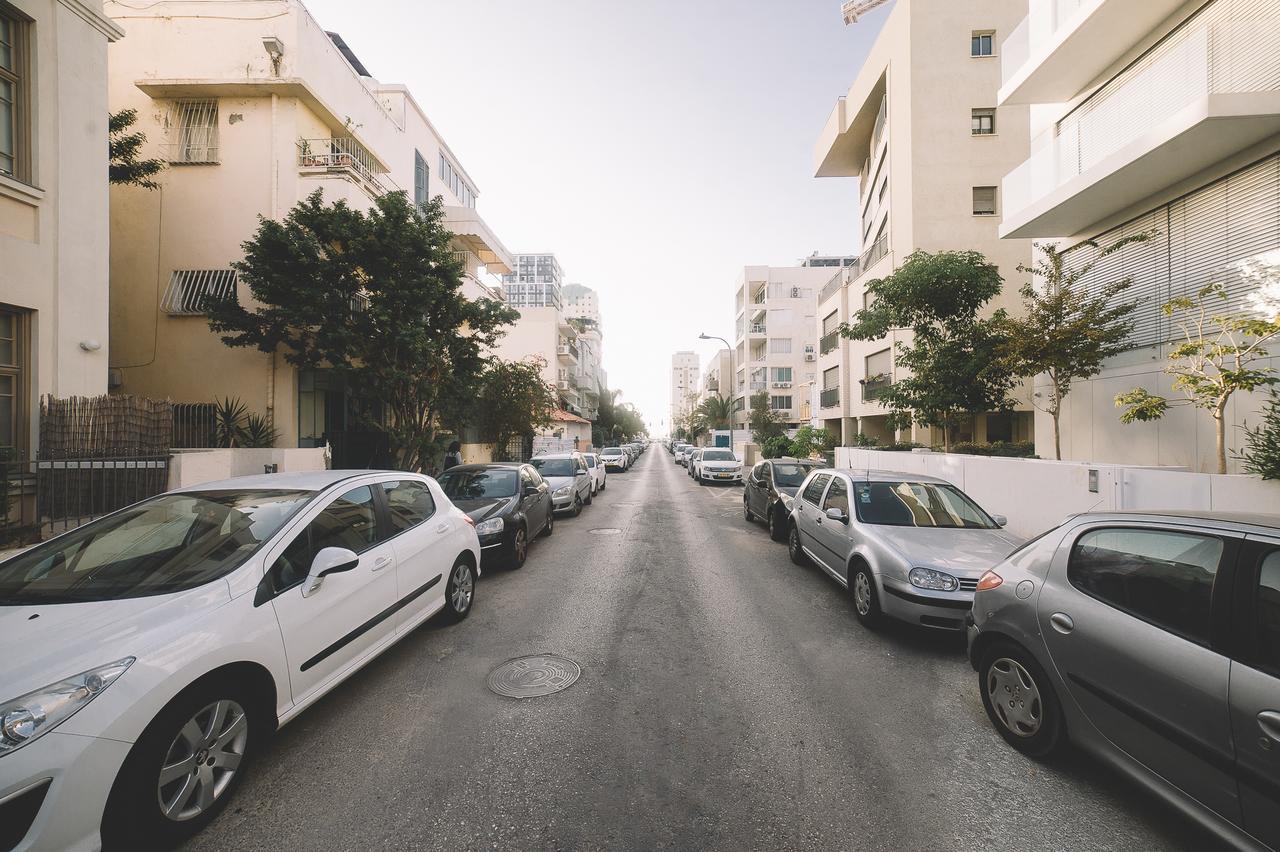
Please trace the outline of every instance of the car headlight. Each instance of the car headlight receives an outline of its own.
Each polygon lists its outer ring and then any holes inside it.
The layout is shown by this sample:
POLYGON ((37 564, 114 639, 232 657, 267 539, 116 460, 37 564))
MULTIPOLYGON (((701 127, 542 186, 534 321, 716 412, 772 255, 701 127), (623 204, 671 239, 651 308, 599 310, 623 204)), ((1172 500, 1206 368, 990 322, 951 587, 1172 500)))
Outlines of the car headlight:
POLYGON ((785 494, 780 495, 780 500, 785 509, 789 512, 793 509, 794 502, 794 498, 785 494))
POLYGON ((916 567, 909 572, 909 580, 912 585, 919 588, 940 591, 956 591, 959 587, 959 581, 953 576, 933 569, 916 567))
POLYGON ((570 485, 566 485, 559 488, 554 491, 554 496, 562 497, 563 496, 568 496, 571 492, 573 487, 571 483, 570 485))
POLYGON ((0 705, 0 757, 34 740, 53 729, 86 705, 122 674, 135 661, 135 657, 127 657, 49 685, 0 705))
POLYGON ((504 519, 500 517, 488 519, 480 523, 476 526, 476 531, 478 535, 488 535, 500 533, 504 530, 504 519))

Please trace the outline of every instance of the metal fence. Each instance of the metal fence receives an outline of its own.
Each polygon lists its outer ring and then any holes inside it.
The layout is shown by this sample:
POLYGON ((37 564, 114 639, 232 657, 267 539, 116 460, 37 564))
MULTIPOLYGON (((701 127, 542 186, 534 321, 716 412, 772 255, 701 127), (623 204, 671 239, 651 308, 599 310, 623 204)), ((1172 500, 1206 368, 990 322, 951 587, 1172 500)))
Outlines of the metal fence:
POLYGON ((217 447, 216 434, 216 406, 212 403, 172 403, 172 446, 182 448, 198 448, 205 449, 217 447))

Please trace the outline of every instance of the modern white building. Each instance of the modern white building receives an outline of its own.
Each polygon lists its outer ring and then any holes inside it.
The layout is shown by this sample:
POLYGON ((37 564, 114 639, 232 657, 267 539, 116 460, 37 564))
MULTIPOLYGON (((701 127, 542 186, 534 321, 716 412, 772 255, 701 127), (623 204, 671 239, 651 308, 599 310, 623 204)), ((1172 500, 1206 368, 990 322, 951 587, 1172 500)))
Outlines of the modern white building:
POLYGON ((590 421, 597 420, 600 396, 607 390, 603 365, 603 325, 598 296, 595 290, 580 284, 571 284, 563 286, 562 293, 565 315, 577 331, 580 359, 575 371, 583 416, 590 421))
POLYGON ((102 395, 107 389, 108 365, 109 243, 107 129, 107 43, 122 38, 123 30, 102 14, 101 0, 14 0, 0 3, 0 450, 25 456, 37 451, 39 399, 44 393, 57 397, 102 395))
POLYGON ((508 303, 515 307, 554 307, 560 310, 563 306, 563 271, 555 255, 547 253, 516 254, 512 271, 503 276, 503 292, 508 303))
MULTIPOLYGON (((1032 260, 1029 240, 1000 240, 1000 179, 1028 155, 1028 107, 997 102, 1001 79, 999 44, 1016 28, 1026 13, 1026 0, 901 0, 865 15, 859 27, 884 17, 882 28, 847 94, 839 98, 815 147, 815 169, 818 177, 858 177, 859 190, 852 222, 863 250, 857 262, 829 273, 819 288, 817 313, 819 420, 848 445, 859 432, 887 442, 899 437, 888 428, 886 411, 876 400, 883 389, 904 375, 896 360, 896 345, 908 339, 900 331, 878 341, 848 341, 835 331, 867 305, 867 283, 890 274, 912 251, 976 250, 1000 267, 1007 289, 990 307, 1016 308, 1021 277, 1017 267, 1032 260)), ((981 414, 952 437, 960 441, 1031 440, 1032 418, 1029 403, 1013 414, 981 414)), ((932 444, 931 429, 917 427, 901 437, 932 444)))
MULTIPOLYGON (((1216 432, 1208 413, 1189 408, 1172 409, 1160 422, 1120 424, 1114 397, 1137 386, 1173 399, 1180 396, 1162 370, 1181 333, 1159 309, 1170 298, 1193 295, 1206 284, 1224 283, 1230 302, 1215 306, 1217 313, 1250 309, 1263 291, 1280 292, 1280 13, 1279 0, 1030 0, 1027 16, 1000 41, 1002 76, 998 102, 1000 111, 1029 109, 1030 153, 1002 179, 1002 236, 1015 241, 1029 238, 1072 246, 1092 239, 1102 247, 1127 234, 1151 230, 1157 237, 1112 255, 1084 282, 1087 287, 1129 275, 1134 283, 1127 297, 1140 299, 1130 351, 1113 359, 1098 377, 1078 383, 1067 398, 1062 417, 1063 458, 1108 462, 1178 465, 1204 471, 1216 470, 1216 432)), ((1236 393, 1226 413, 1228 447, 1239 447, 1240 424, 1255 423, 1263 395, 1236 393)), ((1052 425, 1047 415, 1036 415, 1036 444, 1052 449, 1052 425)), ((1280 352, 1263 365, 1280 369, 1280 352)), ((1091 249, 1076 254, 1090 260, 1091 249)))
POLYGON ((744 268, 735 290, 734 427, 741 428, 748 424, 752 396, 763 391, 768 394, 771 408, 776 412, 789 430, 803 424, 801 413, 806 401, 806 384, 816 373, 816 297, 818 290, 832 275, 832 268, 824 266, 773 267, 749 266, 744 268))
POLYGON ((517 361, 538 358, 543 364, 542 379, 556 389, 560 408, 581 417, 585 409, 581 382, 578 373, 583 357, 579 332, 557 306, 543 306, 529 306, 518 308, 520 316, 498 343, 495 354, 506 360, 517 361))
POLYGON ((700 363, 696 352, 686 350, 674 353, 671 357, 670 388, 670 420, 673 432, 691 412, 695 406, 700 387, 700 363))

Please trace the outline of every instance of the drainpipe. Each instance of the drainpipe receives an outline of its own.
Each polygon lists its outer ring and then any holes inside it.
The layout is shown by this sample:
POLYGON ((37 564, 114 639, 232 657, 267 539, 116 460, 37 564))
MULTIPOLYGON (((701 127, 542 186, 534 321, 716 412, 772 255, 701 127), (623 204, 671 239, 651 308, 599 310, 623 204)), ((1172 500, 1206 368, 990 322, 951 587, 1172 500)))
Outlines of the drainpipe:
MULTIPOLYGON (((270 215, 272 219, 278 219, 279 183, 277 134, 278 94, 273 92, 271 96, 270 155, 271 172, 270 177, 270 215)), ((266 420, 274 428, 276 354, 274 350, 270 353, 266 392, 266 420)))

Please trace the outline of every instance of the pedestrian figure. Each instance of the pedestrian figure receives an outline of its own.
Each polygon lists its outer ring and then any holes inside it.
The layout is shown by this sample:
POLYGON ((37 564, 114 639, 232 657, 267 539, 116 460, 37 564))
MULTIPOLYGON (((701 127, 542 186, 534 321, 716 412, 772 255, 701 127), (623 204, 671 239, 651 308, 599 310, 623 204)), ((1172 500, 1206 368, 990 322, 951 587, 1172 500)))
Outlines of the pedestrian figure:
POLYGON ((455 440, 449 446, 443 461, 443 470, 447 470, 451 467, 461 465, 463 462, 460 442, 455 440))

